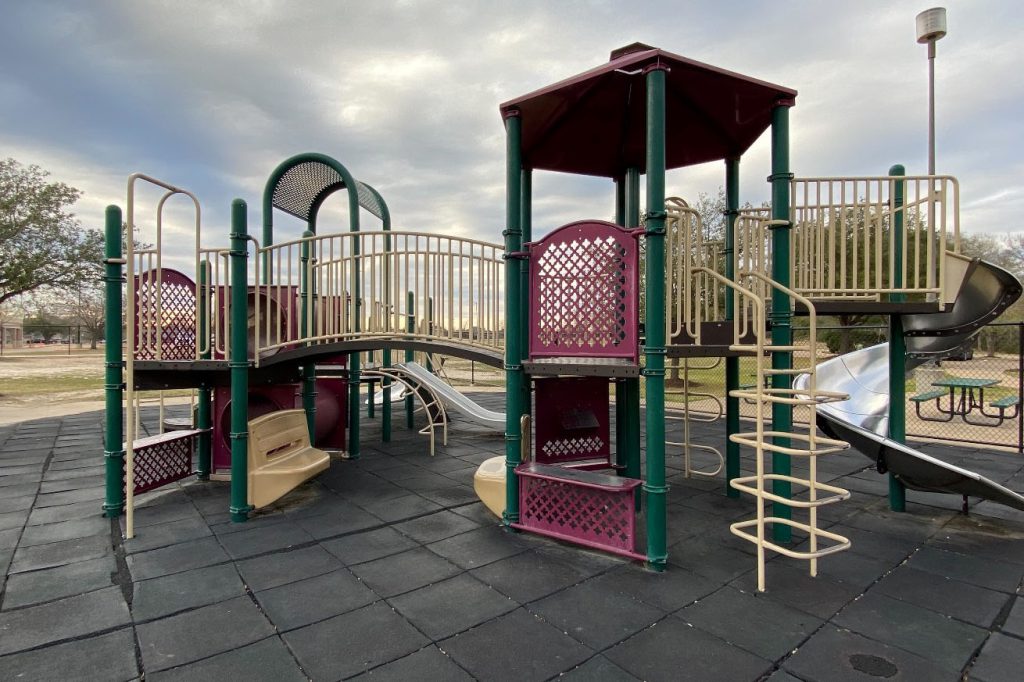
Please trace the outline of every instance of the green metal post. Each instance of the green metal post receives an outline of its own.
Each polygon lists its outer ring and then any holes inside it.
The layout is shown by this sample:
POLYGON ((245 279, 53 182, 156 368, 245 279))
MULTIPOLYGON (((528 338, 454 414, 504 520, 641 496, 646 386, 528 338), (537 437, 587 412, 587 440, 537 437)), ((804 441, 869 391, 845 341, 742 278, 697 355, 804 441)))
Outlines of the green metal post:
MULTIPOLYGON (((889 393, 890 397, 889 412, 889 437, 896 442, 906 443, 906 346, 901 315, 893 314, 889 320, 889 393)), ((893 231, 893 256, 894 266, 892 288, 902 288, 904 279, 903 266, 904 244, 904 189, 905 181, 896 181, 893 186, 891 231, 893 231)), ((890 509, 895 512, 906 512, 906 487, 890 472, 888 476, 890 509)), ((889 169, 889 176, 905 176, 905 168, 898 164, 889 169)), ((892 298, 893 302, 903 302, 906 297, 902 294, 893 294, 892 298)))
MULTIPOLYGON (((617 427, 616 439, 617 447, 621 447, 624 468, 623 473, 626 477, 638 479, 642 476, 640 449, 641 432, 640 425, 640 405, 641 397, 640 382, 638 378, 625 378, 621 383, 621 389, 617 389, 616 417, 617 427)), ((625 171, 625 227, 634 228, 640 226, 640 170, 632 166, 625 171)))
MULTIPOLYGON (((522 360, 527 360, 529 355, 530 316, 530 302, 529 283, 530 279, 529 260, 525 259, 519 263, 521 287, 520 296, 520 305, 521 313, 520 322, 522 335, 520 348, 522 360)), ((532 241, 532 170, 524 168, 521 173, 521 181, 520 220, 522 231, 521 241, 524 245, 532 241)), ((531 404, 531 378, 523 374, 523 390, 522 403, 525 407, 531 404)))
MULTIPOLYGON (((302 233, 302 242, 300 246, 300 334, 302 338, 308 338, 312 333, 310 315, 314 308, 313 304, 314 298, 312 268, 311 241, 315 236, 314 231, 307 230, 302 233)), ((316 404, 315 364, 303 365, 302 372, 303 376, 301 393, 303 409, 305 411, 310 440, 314 445, 316 404)))
POLYGON ((125 387, 123 381, 122 315, 123 311, 122 286, 124 282, 122 247, 122 213, 118 207, 111 205, 105 209, 105 232, 104 287, 106 312, 104 324, 105 344, 105 448, 104 452, 105 472, 105 501, 102 507, 104 515, 108 517, 118 516, 124 511, 125 499, 125 489, 124 476, 125 460, 123 420, 123 398, 125 387))
MULTIPOLYGON (((725 357, 726 388, 726 472, 725 489, 728 497, 736 498, 740 497, 740 491, 732 487, 729 482, 740 475, 740 445, 731 441, 730 437, 740 432, 740 408, 739 399, 730 395, 732 391, 738 390, 740 383, 739 357, 725 357)), ((738 215, 739 199, 739 158, 726 159, 726 186, 725 191, 726 203, 724 256, 725 260, 725 277, 731 281, 735 281, 735 223, 738 215)), ((727 321, 733 320, 735 315, 733 292, 727 291, 725 300, 726 304, 725 317, 727 321)))
POLYGON ((229 346, 229 361, 231 384, 231 427, 230 431, 231 453, 231 494, 229 511, 233 522, 245 522, 252 508, 248 503, 247 486, 248 400, 248 335, 247 331, 248 303, 247 259, 248 255, 247 208, 245 201, 236 198, 231 204, 230 275, 231 318, 229 346))
POLYGON ((649 566, 658 572, 664 570, 667 559, 666 532, 665 437, 665 401, 664 392, 665 370, 665 221, 665 68, 659 64, 646 69, 647 91, 647 141, 646 162, 647 178, 646 269, 645 287, 646 295, 645 322, 646 333, 644 378, 646 390, 646 438, 647 476, 643 486, 647 501, 647 549, 649 566))
MULTIPOLYGON (((391 305, 391 270, 392 246, 390 218, 388 214, 383 221, 384 241, 385 252, 383 267, 383 283, 385 307, 381 312, 389 321, 393 319, 393 309, 391 305)), ((381 410, 382 422, 381 426, 382 442, 386 443, 391 441, 391 423, 392 417, 391 394, 391 380, 385 376, 381 381, 382 393, 382 403, 381 410)), ((392 364, 391 348, 384 348, 382 355, 382 364, 385 369, 389 369, 392 364)))
POLYGON ((518 478, 515 471, 520 462, 520 419, 524 411, 523 397, 524 373, 521 361, 522 357, 521 340, 522 307, 520 284, 520 259, 516 256, 522 251, 521 212, 522 190, 521 133, 520 111, 512 110, 506 113, 507 157, 507 189, 505 243, 505 305, 506 327, 505 331, 506 415, 505 441, 506 447, 506 506, 502 520, 506 526, 519 522, 519 491, 518 478))
MULTIPOLYGON (((790 183, 792 176, 789 169, 789 111, 792 101, 779 101, 772 111, 772 173, 771 177, 772 219, 786 222, 772 227, 771 233, 773 258, 772 278, 784 287, 790 286, 790 183)), ((770 319, 772 323, 771 342, 773 346, 792 346, 791 303, 789 297, 778 290, 773 290, 770 319)), ((792 432, 792 405, 772 404, 773 431, 792 432)), ((772 453, 772 470, 774 474, 791 475, 791 464, 789 455, 772 453)), ((788 351, 772 351, 772 369, 792 369, 792 353, 788 351)), ((792 538, 792 529, 786 524, 773 524, 773 537, 776 542, 789 543, 792 538)), ((788 499, 792 496, 791 483, 776 480, 772 485, 773 493, 788 499)), ((772 375, 772 387, 778 389, 790 388, 791 376, 784 374, 772 375)), ((791 508, 782 504, 775 504, 772 513, 775 517, 791 519, 791 508)), ((774 444, 781 447, 790 447, 790 438, 778 437, 773 439, 774 444)))
MULTIPOLYGON (((628 449, 623 439, 620 425, 626 421, 625 413, 627 400, 626 395, 625 380, 619 379, 614 382, 616 427, 615 440, 615 461, 621 475, 625 475, 626 455, 628 449)), ((615 223, 622 226, 626 226, 626 199, 628 179, 625 175, 615 180, 615 223)))
MULTIPOLYGON (((407 311, 406 318, 407 332, 411 334, 415 334, 415 297, 413 291, 407 292, 407 311)), ((414 429, 414 398, 410 393, 405 396, 406 424, 408 429, 414 429)), ((405 350, 405 362, 409 363, 414 361, 414 351, 410 350, 405 350)))
MULTIPOLYGON (((199 480, 208 480, 211 469, 211 452, 212 440, 211 436, 212 418, 211 404, 212 390, 208 385, 199 386, 197 401, 196 426, 200 431, 197 441, 197 476, 199 480)), ((210 264, 204 260, 200 265, 198 274, 199 284, 199 294, 197 303, 199 320, 197 335, 201 360, 208 360, 212 358, 212 349, 210 341, 209 320, 209 302, 210 264)))

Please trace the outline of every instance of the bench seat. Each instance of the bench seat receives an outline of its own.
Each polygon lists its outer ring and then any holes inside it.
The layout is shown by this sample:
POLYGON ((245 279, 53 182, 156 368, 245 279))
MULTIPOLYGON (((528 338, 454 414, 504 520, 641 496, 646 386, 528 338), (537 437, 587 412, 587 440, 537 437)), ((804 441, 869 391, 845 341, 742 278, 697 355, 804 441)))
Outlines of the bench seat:
POLYGON ((330 464, 330 456, 324 451, 311 446, 305 412, 300 409, 273 412, 249 421, 248 458, 248 503, 257 509, 269 505, 302 483, 328 468, 330 464))
POLYGON ((930 400, 937 399, 946 396, 948 392, 944 389, 935 389, 919 394, 915 395, 909 398, 910 401, 917 403, 926 402, 930 400))
POLYGON ((1011 395, 990 402, 990 406, 1002 409, 1013 407, 1019 404, 1019 396, 1011 395))

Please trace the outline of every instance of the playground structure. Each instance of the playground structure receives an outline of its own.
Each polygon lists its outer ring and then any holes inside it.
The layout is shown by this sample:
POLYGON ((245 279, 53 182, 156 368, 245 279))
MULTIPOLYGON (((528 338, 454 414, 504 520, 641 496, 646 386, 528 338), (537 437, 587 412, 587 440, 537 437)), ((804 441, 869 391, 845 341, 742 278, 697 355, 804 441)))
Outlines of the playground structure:
MULTIPOLYGON (((302 406, 313 448, 331 439, 359 458, 360 386, 369 377, 382 384, 382 438, 390 439, 393 385, 407 385, 406 414, 411 427, 414 395, 427 393, 426 414, 446 401, 480 424, 491 426, 502 416, 467 404, 412 363, 416 352, 446 354, 503 368, 506 374, 505 458, 485 464, 489 486, 504 489, 504 524, 645 561, 656 571, 666 568, 665 361, 724 357, 727 383, 724 467, 727 495, 754 497, 755 517, 732 524, 732 533, 758 547, 758 588, 764 590, 766 550, 807 561, 815 575, 819 558, 849 548, 848 539, 817 527, 817 508, 849 498, 848 491, 816 481, 816 458, 863 442, 847 427, 816 431, 851 394, 818 359, 817 318, 822 314, 865 311, 892 316, 888 380, 895 407, 906 365, 905 335, 940 355, 951 351, 1020 295, 1009 281, 992 291, 994 312, 949 326, 914 323, 955 310, 971 267, 959 254, 959 188, 952 176, 905 177, 900 167, 874 178, 794 178, 789 169, 788 114, 797 92, 640 44, 617 50, 603 66, 501 105, 508 143, 505 244, 393 229, 384 199, 331 157, 308 153, 286 160, 272 173, 264 191, 261 239, 249 237, 245 202, 233 201, 230 248, 202 247, 199 202, 192 193, 140 174, 128 179, 127 224, 134 227, 134 184, 144 180, 167 191, 157 206, 155 248, 121 255, 121 214, 115 206, 107 211, 107 514, 128 510, 127 534, 132 536, 132 495, 192 475, 192 447, 199 479, 211 476, 214 445, 221 439, 231 473, 231 519, 243 522, 251 510, 248 446, 252 396, 262 396, 267 414, 302 406), (610 177, 615 183, 615 222, 580 220, 533 239, 531 207, 533 169, 610 177), (699 214, 680 200, 665 199, 665 170, 719 159, 726 165, 727 227, 723 243, 707 242, 699 214), (121 425, 122 401, 137 410, 139 390, 196 388, 195 427, 159 437, 156 444, 137 440, 133 416, 121 425), (196 279, 162 266, 162 214, 165 201, 181 194, 194 202, 196 279), (739 158, 767 129, 772 128, 771 209, 739 211, 739 158), (317 211, 335 191, 347 197, 349 232, 317 235, 317 211), (302 220, 308 228, 299 239, 274 243, 274 210, 302 220), (122 390, 120 328, 122 282, 127 282, 128 353, 122 390), (739 356, 757 361, 753 384, 740 385, 739 356), (805 427, 792 422, 793 406, 806 405, 813 415, 805 427), (756 405, 754 423, 740 423, 740 400, 756 405), (381 221, 381 231, 361 231, 362 210, 381 221), (753 474, 741 476, 741 446, 752 454, 753 474), (641 227, 640 174, 646 174, 646 219, 641 227), (646 436, 641 448, 641 379, 644 383, 646 436), (793 457, 807 460, 807 473, 793 473, 793 457), (360 363, 367 352, 380 359, 371 370, 360 363), (330 401, 317 393, 334 380, 330 401), (404 351, 404 364, 393 363, 392 352, 404 351), (616 427, 611 434, 612 392, 616 427)), ((893 508, 903 503, 904 480, 895 458, 889 465, 893 508)), ((902 442, 902 416, 891 411, 882 430, 887 441, 902 442)), ((275 480, 272 461, 260 475, 275 480)))

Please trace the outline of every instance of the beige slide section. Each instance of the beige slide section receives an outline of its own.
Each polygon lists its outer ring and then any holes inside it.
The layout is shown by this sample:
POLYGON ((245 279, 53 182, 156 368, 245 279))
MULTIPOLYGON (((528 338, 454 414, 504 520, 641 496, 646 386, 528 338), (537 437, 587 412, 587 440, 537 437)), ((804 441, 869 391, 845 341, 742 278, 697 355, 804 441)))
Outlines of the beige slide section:
POLYGON ((474 489, 479 498, 490 511, 500 518, 505 510, 506 480, 505 456, 498 456, 486 460, 480 464, 474 476, 474 489))
POLYGON ((300 409, 273 412, 259 417, 249 422, 248 459, 248 503, 258 509, 267 506, 310 478, 330 467, 330 456, 324 451, 311 446, 305 412, 300 409))

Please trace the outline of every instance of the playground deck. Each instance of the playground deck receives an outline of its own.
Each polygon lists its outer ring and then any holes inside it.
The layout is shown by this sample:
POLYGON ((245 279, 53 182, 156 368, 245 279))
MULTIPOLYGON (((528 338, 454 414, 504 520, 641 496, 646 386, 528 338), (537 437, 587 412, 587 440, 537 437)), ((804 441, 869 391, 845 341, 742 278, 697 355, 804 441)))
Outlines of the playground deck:
MULTIPOLYGON (((909 492, 907 514, 887 512, 887 481, 856 451, 822 459, 820 479, 853 490, 853 499, 822 510, 823 526, 851 538, 852 550, 821 560, 819 578, 808 577, 805 563, 777 557, 768 563, 768 592, 757 595, 753 547, 729 534, 728 522, 751 514, 752 501, 725 498, 721 480, 685 479, 679 449, 669 450, 669 566, 664 574, 650 573, 637 563, 567 546, 534 535, 505 533, 475 498, 471 479, 479 462, 504 451, 503 439, 459 422, 435 458, 428 457, 423 437, 399 427, 387 447, 379 446, 378 421, 365 419, 361 460, 332 462, 331 469, 243 525, 229 522, 227 483, 187 483, 138 497, 137 538, 122 543, 118 522, 103 518, 102 411, 0 426, 0 679, 44 679, 343 679, 369 672, 369 679, 496 680, 617 680, 644 679, 815 680, 862 679, 1017 680, 1024 648, 1024 514, 982 501, 962 517, 959 497, 909 492)), ((969 459, 971 468, 1016 490, 1024 489, 1024 459, 1017 455, 930 445, 924 451, 954 461, 969 459)), ((720 425, 695 424, 698 442, 721 445, 720 425)), ((503 409, 501 394, 472 395, 488 408, 503 409)))

